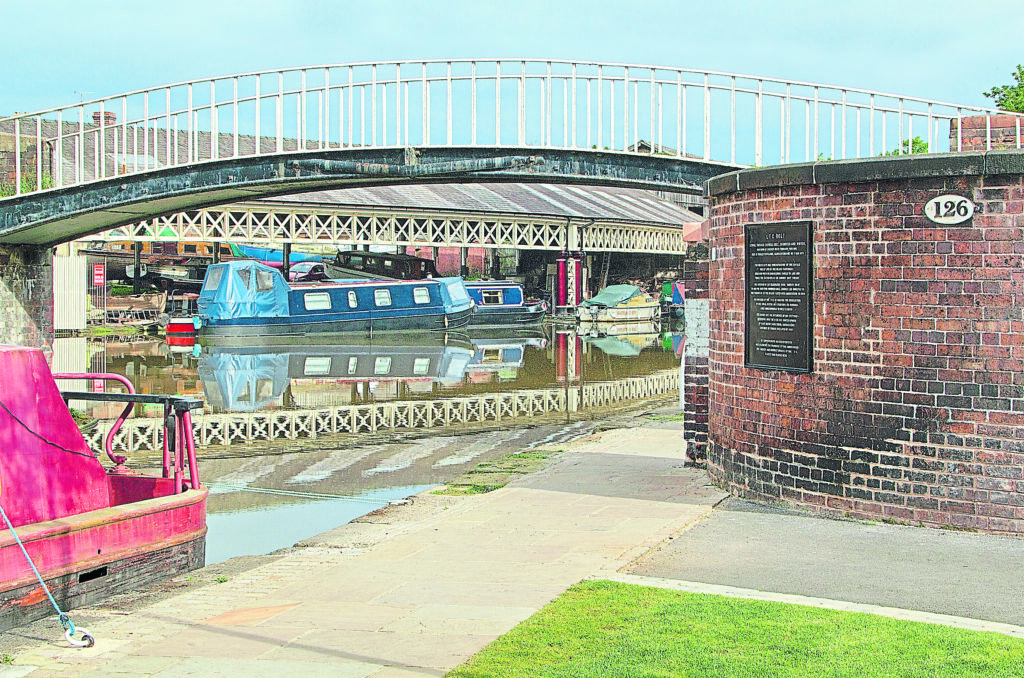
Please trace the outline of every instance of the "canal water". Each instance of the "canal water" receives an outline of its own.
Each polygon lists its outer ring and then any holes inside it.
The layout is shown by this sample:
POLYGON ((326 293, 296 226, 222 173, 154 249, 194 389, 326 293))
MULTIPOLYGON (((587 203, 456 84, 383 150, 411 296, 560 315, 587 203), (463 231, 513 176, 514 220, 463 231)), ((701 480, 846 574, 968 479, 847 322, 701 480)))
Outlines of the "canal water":
MULTIPOLYGON (((566 383, 611 382, 678 369, 685 353, 706 347, 706 313, 696 312, 684 320, 621 328, 622 332, 577 335, 574 327, 545 326, 531 331, 456 334, 413 341, 392 337, 344 343, 232 348, 198 346, 184 350, 168 347, 161 337, 140 336, 58 340, 54 347, 54 371, 114 373, 127 376, 139 393, 174 394, 202 398, 206 413, 259 413, 399 401, 437 400, 500 392, 557 387, 566 383)), ((457 477, 484 461, 541 445, 557 444, 589 433, 594 427, 584 411, 574 418, 558 417, 517 418, 513 430, 454 431, 446 428, 284 440, 199 448, 200 479, 209 486, 207 564, 239 555, 265 554, 350 521, 376 509, 457 477)), ((147 472, 160 471, 156 452, 132 452, 129 466, 147 472)), ((89 413, 102 420, 117 417, 109 405, 89 408, 89 413)), ((135 416, 155 416, 139 406, 135 416)), ((101 390, 100 382, 84 386, 101 390)))

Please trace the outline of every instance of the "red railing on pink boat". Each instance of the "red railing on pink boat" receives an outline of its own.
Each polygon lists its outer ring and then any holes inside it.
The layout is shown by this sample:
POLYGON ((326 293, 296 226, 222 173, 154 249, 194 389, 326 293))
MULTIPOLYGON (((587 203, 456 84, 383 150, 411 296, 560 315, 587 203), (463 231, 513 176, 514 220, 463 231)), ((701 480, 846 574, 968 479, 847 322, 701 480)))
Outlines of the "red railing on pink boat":
POLYGON ((113 454, 113 444, 115 437, 136 403, 143 402, 163 405, 164 411, 162 468, 164 478, 174 478, 174 494, 181 493, 185 487, 184 466, 187 460, 189 471, 188 486, 194 489, 200 488, 191 417, 191 409, 203 408, 202 401, 178 396, 137 394, 130 380, 121 375, 110 373, 53 373, 54 379, 101 380, 121 382, 128 393, 104 393, 61 391, 65 401, 74 400, 124 401, 126 405, 106 436, 104 448, 107 455, 116 465, 110 472, 114 474, 128 472, 124 465, 128 457, 113 454))

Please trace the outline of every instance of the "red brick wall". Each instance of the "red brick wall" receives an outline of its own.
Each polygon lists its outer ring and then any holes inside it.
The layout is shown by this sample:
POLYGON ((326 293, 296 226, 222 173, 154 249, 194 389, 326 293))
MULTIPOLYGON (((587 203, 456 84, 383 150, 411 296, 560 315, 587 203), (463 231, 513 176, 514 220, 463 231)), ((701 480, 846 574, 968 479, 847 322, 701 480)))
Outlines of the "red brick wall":
POLYGON ((1001 114, 989 116, 971 116, 962 118, 962 128, 955 119, 950 122, 950 151, 988 151, 988 140, 991 135, 991 149, 1018 149, 1024 147, 1024 120, 1021 116, 1009 114, 1001 114), (960 136, 960 146, 957 145, 957 136, 960 136))
POLYGON ((858 183, 817 183, 721 192, 711 199, 711 283, 709 384, 710 401, 708 467, 715 481, 739 496, 804 505, 829 514, 1008 533, 1024 533, 1024 182, 1020 174, 896 179, 858 183), (811 219, 814 245, 814 369, 809 375, 744 368, 744 224, 811 219), (934 224, 921 215, 925 201, 946 192, 969 196, 977 204, 975 217, 954 227, 934 224))

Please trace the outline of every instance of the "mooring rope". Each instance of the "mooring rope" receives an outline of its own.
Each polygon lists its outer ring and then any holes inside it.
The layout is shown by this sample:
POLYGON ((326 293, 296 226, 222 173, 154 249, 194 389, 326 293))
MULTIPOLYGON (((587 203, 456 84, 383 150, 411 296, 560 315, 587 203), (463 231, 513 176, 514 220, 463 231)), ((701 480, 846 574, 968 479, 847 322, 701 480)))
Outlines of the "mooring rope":
POLYGON ((24 546, 2 506, 0 506, 0 513, 28 563, 58 615, 58 620, 65 631, 65 637, 71 644, 81 647, 90 647, 94 645, 95 641, 91 633, 83 627, 77 629, 67 614, 61 610, 24 546), (77 640, 73 637, 79 631, 82 635, 82 640, 77 640))

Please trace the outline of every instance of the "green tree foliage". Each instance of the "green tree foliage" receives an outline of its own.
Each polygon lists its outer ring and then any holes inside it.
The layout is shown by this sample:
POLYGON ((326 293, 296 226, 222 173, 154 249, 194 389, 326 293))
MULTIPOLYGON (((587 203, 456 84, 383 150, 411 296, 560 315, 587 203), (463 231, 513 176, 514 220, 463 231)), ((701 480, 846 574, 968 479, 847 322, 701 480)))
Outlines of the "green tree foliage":
POLYGON ((1002 110, 1013 112, 1024 112, 1024 66, 1018 64, 1015 72, 1011 74, 1016 84, 1010 85, 1004 85, 991 88, 988 92, 983 92, 984 96, 994 99, 997 106, 1002 110))
MULTIPOLYGON (((21 194, 30 193, 36 191, 36 177, 34 173, 23 176, 21 182, 21 194)), ((13 184, 0 183, 0 197, 6 197, 16 195, 16 186, 13 184)), ((52 177, 48 173, 44 173, 42 179, 42 189, 52 188, 54 184, 52 177)))
POLYGON ((904 140, 902 146, 887 152, 880 154, 883 156, 907 155, 912 154, 914 155, 928 153, 929 146, 927 142, 918 136, 916 136, 911 140, 904 140))

